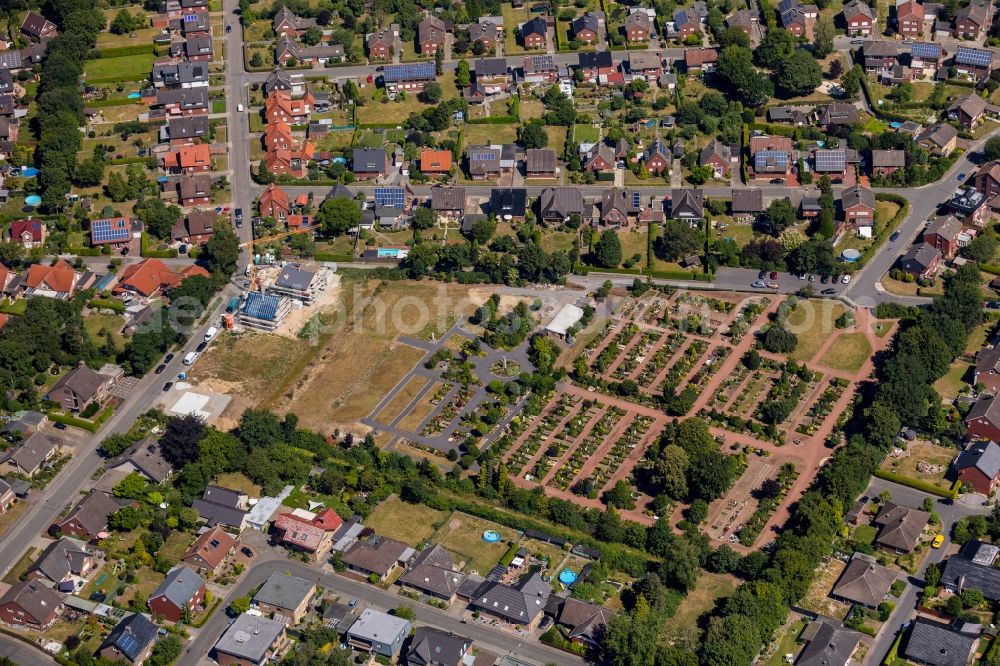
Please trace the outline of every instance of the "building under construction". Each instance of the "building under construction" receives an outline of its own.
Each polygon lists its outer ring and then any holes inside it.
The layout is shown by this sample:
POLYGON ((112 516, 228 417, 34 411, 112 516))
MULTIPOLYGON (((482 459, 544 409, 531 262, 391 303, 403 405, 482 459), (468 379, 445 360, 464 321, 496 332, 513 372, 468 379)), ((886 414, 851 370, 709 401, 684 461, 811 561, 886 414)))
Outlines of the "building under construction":
POLYGON ((253 291, 248 293, 245 301, 239 313, 239 323, 246 328, 266 332, 274 332, 282 323, 291 311, 291 301, 288 297, 272 294, 267 294, 253 291))
POLYGON ((327 285, 326 269, 314 270, 308 270, 294 264, 288 264, 282 268, 280 272, 271 285, 267 287, 267 293, 294 299, 307 305, 311 305, 319 293, 326 289, 327 285))

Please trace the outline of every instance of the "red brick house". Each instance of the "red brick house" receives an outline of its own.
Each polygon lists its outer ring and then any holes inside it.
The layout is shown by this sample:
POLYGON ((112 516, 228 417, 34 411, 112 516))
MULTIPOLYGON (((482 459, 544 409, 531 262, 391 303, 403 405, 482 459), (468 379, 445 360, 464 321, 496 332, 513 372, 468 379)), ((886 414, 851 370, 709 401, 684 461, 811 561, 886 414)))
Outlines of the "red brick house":
POLYGON ((600 39, 600 24, 603 22, 601 16, 594 12, 588 12, 583 15, 578 17, 572 21, 571 26, 573 34, 573 38, 585 44, 590 45, 597 43, 600 39))
POLYGON ((889 176, 905 167, 905 152, 902 150, 872 150, 872 169, 873 175, 885 177, 889 176))
POLYGON ((647 42, 652 31, 652 20, 649 14, 645 8, 633 8, 624 21, 624 29, 627 42, 634 43, 647 42))
POLYGON ((421 55, 434 55, 439 48, 444 48, 446 35, 446 26, 443 20, 435 16, 427 16, 418 24, 417 33, 417 41, 421 55))
POLYGON ((965 37, 973 39, 977 39, 982 31, 988 27, 990 4, 988 0, 975 0, 970 4, 958 10, 955 20, 954 36, 958 38, 965 37))
POLYGON ((966 417, 967 431, 969 437, 990 441, 1000 441, 1000 397, 988 394, 975 403, 966 417))
POLYGON ((368 56, 370 60, 388 60, 392 59, 395 40, 399 35, 399 26, 394 24, 388 29, 383 29, 372 33, 367 36, 366 43, 368 51, 368 56))
POLYGON ((193 570, 185 566, 178 566, 171 570, 163 581, 151 594, 148 601, 148 606, 154 618, 161 618, 168 621, 177 622, 181 621, 187 613, 195 613, 203 604, 206 589, 204 580, 193 570))
POLYGON ((293 100, 288 93, 281 91, 274 91, 267 98, 265 102, 265 116, 267 124, 278 123, 285 123, 291 125, 307 123, 314 103, 314 99, 308 90, 301 99, 293 100))
POLYGON ((702 71, 707 72, 713 71, 718 58, 718 49, 714 48, 699 48, 695 49, 685 49, 685 62, 686 68, 689 73, 702 71))
POLYGON ((190 174, 212 170, 210 147, 206 143, 189 146, 185 146, 173 151, 163 154, 163 167, 168 173, 177 174, 190 174))
POLYGON ((235 552, 238 541, 219 525, 201 534, 196 541, 191 545, 182 558, 181 562, 199 572, 209 572, 216 576, 221 572, 228 557, 235 552))
POLYGON ((261 217, 272 217, 279 221, 284 221, 291 212, 288 196, 280 187, 273 183, 267 185, 259 200, 259 209, 261 217))
POLYGON ((928 226, 923 235, 923 241, 938 249, 944 258, 949 260, 955 257, 958 249, 957 240, 962 230, 962 224, 952 215, 938 217, 928 226))
POLYGON ((644 158, 646 167, 648 172, 653 175, 659 175, 670 168, 671 154, 666 144, 662 141, 658 139, 651 143, 645 152, 644 158))
POLYGON ((853 0, 844 6, 841 13, 843 21, 849 36, 868 36, 875 33, 876 15, 875 10, 861 0, 853 0))
POLYGON ((1000 160, 993 160, 982 165, 975 178, 976 190, 983 193, 988 200, 1000 193, 1000 160))
POLYGON ((614 156, 614 150, 609 146, 600 142, 588 156, 583 166, 584 171, 591 173, 610 173, 614 171, 616 162, 614 156))
POLYGON ((701 28, 700 17, 697 12, 689 9, 678 9, 674 11, 673 18, 676 33, 675 36, 677 40, 683 40, 690 36, 699 32, 701 28))
POLYGON ((54 526, 57 532, 86 541, 97 538, 97 535, 107 528, 108 518, 120 508, 119 503, 110 494, 100 491, 93 491, 78 503, 68 516, 54 526))
POLYGON ((987 390, 995 393, 1000 391, 1000 346, 996 346, 992 348, 983 348, 977 353, 973 379, 973 385, 982 385, 987 390))
POLYGON ((717 140, 713 140, 702 149, 699 158, 699 166, 708 166, 712 168, 714 178, 719 179, 727 178, 730 174, 731 160, 731 152, 728 146, 717 140))
POLYGON ((874 217, 876 205, 874 191, 856 184, 842 193, 842 205, 845 221, 853 224, 858 227, 871 227, 874 223, 874 217))
POLYGON ((17 220, 11 223, 10 232, 11 241, 19 244, 24 247, 29 249, 36 246, 43 245, 47 235, 47 226, 43 220, 31 219, 17 220))
POLYGON ((959 454, 954 463, 957 478, 961 483, 971 486, 976 492, 988 496, 995 490, 1000 471, 1000 445, 993 441, 974 443, 959 454))
POLYGON ((63 608, 61 595, 37 581, 20 581, 13 584, 0 599, 0 621, 10 625, 20 626, 32 629, 42 629, 52 624, 62 614, 63 608))
POLYGON ((896 7, 897 31, 905 38, 916 38, 922 33, 925 19, 925 14, 923 5, 916 0, 907 0, 897 4, 896 7))
POLYGON ((207 174, 188 175, 172 183, 164 183, 164 188, 171 186, 177 190, 179 206, 186 207, 211 203, 212 187, 212 178, 207 174))
POLYGON ((544 19, 537 17, 522 24, 520 28, 520 32, 524 48, 531 50, 542 49, 546 48, 548 26, 544 19))
POLYGON ((26 15, 20 27, 21 32, 33 39, 40 42, 43 42, 54 37, 59 33, 56 25, 42 16, 35 12, 29 11, 26 15))

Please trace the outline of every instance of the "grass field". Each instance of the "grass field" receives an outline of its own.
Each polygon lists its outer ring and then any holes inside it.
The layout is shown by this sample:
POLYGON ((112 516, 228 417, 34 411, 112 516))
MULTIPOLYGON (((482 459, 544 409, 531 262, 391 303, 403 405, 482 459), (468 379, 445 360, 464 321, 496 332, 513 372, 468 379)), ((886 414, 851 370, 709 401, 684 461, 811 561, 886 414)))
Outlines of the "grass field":
POLYGON ((402 541, 414 547, 419 543, 430 538, 447 517, 447 513, 422 505, 407 504, 396 496, 392 496, 375 507, 370 515, 365 520, 366 525, 372 528, 378 534, 402 541))
POLYGON ((575 232, 567 232, 553 231, 551 232, 543 232, 541 238, 540 247, 545 251, 550 253, 557 250, 568 251, 572 248, 573 242, 577 235, 575 232))
POLYGON ((106 81, 110 82, 123 81, 140 81, 148 77, 152 68, 154 57, 152 53, 121 57, 87 60, 84 71, 86 80, 91 83, 106 81))
POLYGON ((800 603, 801 608, 843 621, 850 608, 847 604, 831 599, 828 595, 834 584, 838 580, 846 565, 843 561, 833 558, 821 564, 805 596, 800 603))
POLYGON ((516 141, 517 131, 517 126, 512 124, 496 124, 498 125, 484 124, 479 125, 471 124, 465 127, 463 131, 463 140, 464 146, 477 145, 485 145, 497 143, 511 143, 516 141))
POLYGON ((201 357, 191 373, 197 379, 213 379, 233 384, 232 388, 236 393, 253 397, 263 403, 277 398, 276 391, 280 390, 285 381, 287 371, 310 353, 310 346, 307 342, 274 335, 228 333, 221 336, 201 357))
POLYGON ((383 423, 390 423, 401 414, 404 408, 411 402, 430 380, 429 378, 421 375, 417 375, 412 377, 393 399, 378 413, 377 419, 383 423))
POLYGON ((945 478, 949 468, 957 453, 954 449, 937 445, 922 441, 909 442, 905 456, 896 458, 890 456, 883 462, 881 469, 936 485, 941 488, 951 488, 951 483, 945 478), (923 463, 940 468, 936 471, 919 471, 917 466, 923 463))
POLYGON ((518 539, 517 533, 511 529, 492 522, 459 512, 454 512, 447 521, 435 534, 432 538, 455 556, 456 564, 464 565, 463 570, 467 572, 473 571, 485 576, 493 566, 497 564, 508 548, 507 542, 518 539), (501 536, 500 541, 493 543, 483 541, 482 536, 485 530, 496 530, 501 536))
POLYGON ((871 525, 858 525, 853 532, 853 537, 856 542, 862 544, 871 545, 877 535, 877 528, 871 525))
POLYGON ((696 644, 702 633, 700 617, 713 609, 717 600, 723 597, 731 595, 736 588, 737 582, 733 576, 702 572, 698 579, 695 588, 689 592, 679 606, 673 618, 667 623, 665 631, 667 640, 681 640, 688 645, 692 640, 696 644))
POLYGON ((787 327, 798 336, 798 343, 795 350, 791 356, 798 361, 807 361, 811 359, 830 335, 835 331, 834 323, 839 316, 845 312, 845 307, 841 304, 826 300, 817 300, 811 299, 800 301, 797 307, 789 316, 787 320, 787 327))
POLYGON ((112 338, 119 349, 124 345, 124 337, 120 332, 125 322, 123 317, 119 315, 93 314, 84 317, 84 327, 90 340, 98 345, 104 344, 104 338, 99 335, 99 331, 106 329, 110 332, 112 338))
POLYGON ((617 234, 621 243, 623 262, 631 259, 636 255, 640 255, 640 260, 632 267, 644 268, 646 263, 646 254, 648 243, 648 233, 645 228, 629 229, 619 230, 617 234))
POLYGON ((433 386, 427 391, 423 397, 398 424, 398 428, 410 432, 415 432, 420 424, 431 412, 435 406, 430 403, 430 401, 438 390, 440 386, 433 386))
POLYGON ((183 531, 173 531, 169 536, 157 554, 159 556, 174 562, 179 561, 184 555, 188 548, 194 540, 191 534, 183 531))
POLYGON ((254 483, 241 472, 234 472, 221 475, 215 479, 214 484, 224 488, 240 491, 248 495, 248 497, 260 497, 262 490, 260 486, 254 483))
POLYGON ((579 124, 573 125, 573 133, 574 141, 578 143, 595 143, 600 140, 600 128, 591 125, 579 124))
POLYGON ((880 321, 875 323, 873 327, 875 335, 878 337, 885 337, 891 329, 893 322, 889 321, 880 321))
POLYGON ((787 666, 787 661, 785 655, 797 653, 798 647, 797 639, 809 622, 805 617, 796 621, 789 626, 781 633, 781 637, 774 652, 767 660, 763 662, 763 666, 787 666))
POLYGON ((832 369, 847 372, 856 372, 861 368, 872 352, 871 346, 864 334, 859 332, 853 333, 843 333, 835 340, 821 360, 821 364, 832 369))
POLYGON ((933 388, 944 398, 955 399, 963 389, 968 388, 969 384, 964 380, 971 366, 969 362, 959 360, 951 364, 947 373, 933 384, 933 388))
POLYGON ((519 42, 518 37, 518 27, 529 19, 529 10, 525 7, 515 9, 508 3, 502 4, 502 13, 504 29, 504 49, 505 55, 511 55, 522 54, 526 52, 519 42))

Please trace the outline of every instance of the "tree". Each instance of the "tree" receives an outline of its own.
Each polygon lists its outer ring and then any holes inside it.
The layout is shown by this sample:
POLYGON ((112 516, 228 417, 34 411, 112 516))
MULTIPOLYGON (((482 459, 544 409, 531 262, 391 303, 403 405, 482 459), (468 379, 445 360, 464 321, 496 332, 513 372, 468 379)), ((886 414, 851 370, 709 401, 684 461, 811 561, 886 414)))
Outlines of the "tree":
POLYGON ((746 47, 731 45, 722 49, 718 58, 717 71, 719 75, 733 90, 739 99, 748 106, 758 107, 764 104, 773 93, 774 89, 771 80, 755 69, 753 65, 753 53, 746 47))
POLYGON ((782 326, 776 325, 768 328, 762 339, 762 345, 765 350, 772 353, 783 354, 791 353, 797 345, 797 336, 792 332, 782 326))
POLYGON ((123 176, 119 172, 113 171, 109 175, 107 184, 105 188, 108 196, 113 202, 118 203, 124 202, 128 197, 127 185, 123 176))
POLYGON ((435 82, 431 82, 426 84, 423 90, 418 95, 420 101, 426 104, 436 104, 441 101, 443 93, 441 86, 435 82))
POLYGON ((764 212, 760 218, 758 223, 761 231, 776 237, 780 235, 785 229, 793 225, 796 219, 796 214, 795 209, 787 198, 775 199, 764 212))
POLYGON ((167 240, 171 238, 173 228, 180 219, 182 214, 180 208, 174 205, 168 205, 158 198, 152 198, 143 203, 142 207, 137 210, 139 216, 143 223, 145 229, 154 236, 162 240, 167 240))
POLYGON ((822 72, 818 63, 806 50, 796 49, 786 58, 779 65, 775 81, 777 91, 787 97, 805 96, 814 91, 822 81, 822 72))
POLYGON ((712 167, 708 165, 700 166, 691 166, 687 180, 694 185, 702 185, 710 179, 714 173, 712 167))
POLYGON ((992 232, 989 231, 979 234, 967 245, 959 250, 961 255, 978 263, 983 263, 988 261, 993 258, 997 250, 999 241, 997 235, 992 232))
POLYGON ((323 35, 322 31, 316 26, 311 26, 302 34, 301 39, 304 44, 308 46, 315 46, 321 42, 323 35))
POLYGON ((264 61, 260 51, 254 50, 252 53, 250 60, 250 66, 254 68, 259 68, 264 66, 264 61))
POLYGON ((604 230, 594 248, 594 257, 596 265, 605 268, 615 268, 619 266, 622 260, 622 250, 620 241, 615 231, 611 229, 604 230))
POLYGON ((113 487, 113 494, 117 497, 138 500, 146 496, 147 490, 147 483, 144 477, 137 472, 132 472, 113 487))
POLYGON ((832 52, 834 47, 835 27, 833 21, 830 17, 823 15, 818 19, 814 29, 813 53, 818 60, 824 58, 832 52))
POLYGON ((180 655, 185 644, 177 634, 169 634, 157 642, 152 651, 149 662, 151 666, 170 666, 180 655))
POLYGON ((201 256, 210 272, 227 276, 232 274, 236 267, 240 252, 239 239, 229 222, 225 220, 217 220, 213 227, 213 235, 205 245, 201 256))
POLYGON ((96 187, 102 183, 104 175, 105 163, 103 159, 95 157, 79 163, 74 171, 74 183, 82 187, 96 187))
POLYGON ((789 32, 782 28, 769 28, 760 44, 754 53, 758 65, 775 71, 796 49, 795 37, 789 32))
POLYGON ((421 206, 417 209, 413 215, 411 224, 414 229, 421 230, 431 229, 436 222, 436 214, 429 208, 421 206))
POLYGON ((133 444, 133 440, 126 434, 117 433, 107 436, 100 444, 100 450, 106 457, 111 458, 115 457, 121 454, 133 444))
POLYGON ((603 656, 602 663, 608 666, 654 666, 656 652, 662 620, 658 614, 652 611, 645 597, 640 596, 633 610, 614 616, 608 623, 603 643, 603 656))
POLYGON ((163 435, 160 440, 161 451, 165 459, 170 462, 174 469, 179 469, 199 458, 199 442, 204 438, 206 431, 204 421, 196 416, 188 414, 182 417, 174 417, 168 421, 163 435))
POLYGON ((133 530, 140 525, 141 518, 140 513, 134 508, 130 506, 125 506, 114 512, 108 519, 108 525, 112 530, 126 532, 133 530))
POLYGON ((667 261, 672 262, 696 252, 703 242, 698 232, 688 222, 670 219, 665 221, 662 233, 658 235, 654 243, 654 251, 657 256, 667 261))
POLYGON ((1000 136, 994 136, 989 138, 984 147, 984 155, 986 160, 995 160, 1000 159, 1000 136))
POLYGON ((456 87, 461 90, 469 86, 471 82, 471 76, 469 64, 464 58, 457 63, 455 79, 456 79, 456 87))
POLYGON ((109 29, 113 34, 120 35, 128 33, 136 29, 137 25, 137 21, 133 17, 125 8, 119 10, 110 24, 109 29))
POLYGON ((857 96, 861 88, 864 79, 866 75, 860 66, 856 65, 841 77, 841 86, 846 96, 852 98, 857 96))
POLYGON ((230 604, 229 608, 234 615, 239 615, 248 611, 252 600, 248 597, 245 596, 234 599, 230 604))
POLYGON ((342 235, 352 228, 357 227, 360 222, 361 213, 357 203, 352 199, 345 197, 336 197, 322 201, 317 214, 317 223, 326 235, 337 236, 342 235))
POLYGON ((542 148, 546 147, 548 140, 548 136, 544 128, 544 122, 540 119, 533 119, 519 127, 519 142, 527 148, 532 149, 542 148))
POLYGON ((496 230, 496 222, 488 218, 484 218, 473 223, 470 232, 470 239, 474 242, 484 245, 492 238, 496 230))

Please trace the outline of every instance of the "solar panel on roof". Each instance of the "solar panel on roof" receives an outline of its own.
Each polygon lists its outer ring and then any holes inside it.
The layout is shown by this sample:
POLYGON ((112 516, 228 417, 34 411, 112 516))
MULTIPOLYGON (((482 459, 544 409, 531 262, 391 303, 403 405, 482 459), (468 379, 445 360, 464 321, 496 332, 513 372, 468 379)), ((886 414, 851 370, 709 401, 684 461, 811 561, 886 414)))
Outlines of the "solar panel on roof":
POLYGON ((783 167, 787 166, 789 157, 787 153, 783 151, 764 150, 756 153, 754 157, 755 164, 755 168, 761 168, 769 166, 783 167))
POLYGON ((833 150, 828 150, 824 151, 817 151, 815 157, 816 171, 840 171, 844 170, 846 163, 846 155, 845 151, 833 150))
POLYGON ((435 63, 432 62, 428 63, 421 63, 401 65, 395 65, 385 66, 383 77, 385 81, 393 82, 398 81, 420 79, 433 79, 436 75, 436 70, 435 63))
POLYGON ((91 232, 92 242, 100 243, 109 242, 115 242, 127 240, 131 234, 130 230, 125 222, 120 220, 95 220, 91 226, 91 232))
POLYGON ((138 650, 139 644, 137 640, 133 636, 123 633, 119 640, 119 646, 122 652, 130 657, 136 655, 138 650))
POLYGON ((639 207, 641 200, 641 193, 637 192, 632 192, 632 207, 639 207))
POLYGON ((471 159, 478 161, 492 161, 496 160, 497 155, 493 152, 487 152, 483 153, 473 153, 471 159))
POLYGON ((262 294, 258 292, 250 292, 248 295, 243 307, 242 314, 249 317, 267 320, 275 320, 279 301, 278 297, 267 294, 262 294))
POLYGON ((941 48, 940 44, 926 43, 915 43, 911 49, 911 58, 937 58, 941 53, 941 48))
POLYGON ((405 205, 405 190, 401 187, 375 187, 374 199, 377 206, 384 206, 398 208, 403 208, 405 205))
POLYGON ((992 52, 988 51, 959 46, 955 58, 955 63, 984 67, 990 64, 992 57, 992 52))
POLYGON ((183 22, 188 23, 196 22, 199 20, 199 16, 196 14, 187 14, 183 16, 183 22))

